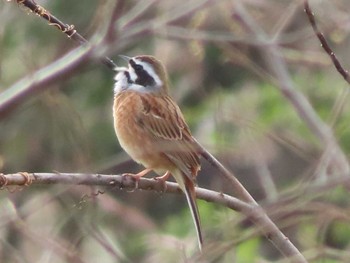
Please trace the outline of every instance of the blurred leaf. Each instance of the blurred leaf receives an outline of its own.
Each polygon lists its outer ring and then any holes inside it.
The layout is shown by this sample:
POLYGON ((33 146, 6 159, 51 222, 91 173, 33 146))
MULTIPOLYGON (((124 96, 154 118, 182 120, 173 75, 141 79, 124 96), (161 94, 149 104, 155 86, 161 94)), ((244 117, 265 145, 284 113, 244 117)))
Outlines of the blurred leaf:
POLYGON ((259 250, 258 252, 261 241, 260 243, 260 238, 253 238, 251 239, 246 241, 239 244, 236 248, 236 262, 238 263, 253 262, 257 262, 258 258, 259 250))

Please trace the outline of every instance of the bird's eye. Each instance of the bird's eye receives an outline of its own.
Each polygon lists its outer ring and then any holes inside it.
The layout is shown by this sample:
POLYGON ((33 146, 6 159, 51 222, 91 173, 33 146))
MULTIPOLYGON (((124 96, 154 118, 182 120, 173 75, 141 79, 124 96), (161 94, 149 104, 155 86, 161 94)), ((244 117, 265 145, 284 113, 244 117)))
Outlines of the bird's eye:
POLYGON ((140 65, 136 64, 133 66, 135 71, 142 71, 143 69, 144 68, 140 65))

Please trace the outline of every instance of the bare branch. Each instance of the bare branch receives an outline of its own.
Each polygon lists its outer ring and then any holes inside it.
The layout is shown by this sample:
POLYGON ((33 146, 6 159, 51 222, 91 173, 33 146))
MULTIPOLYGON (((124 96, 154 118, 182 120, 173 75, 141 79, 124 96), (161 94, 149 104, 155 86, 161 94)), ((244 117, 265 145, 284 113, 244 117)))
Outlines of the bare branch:
MULTIPOLYGON (((5 174, 0 175, 0 185, 3 188, 11 185, 24 186, 32 184, 56 184, 79 185, 95 185, 111 187, 115 187, 121 189, 139 189, 159 192, 164 190, 164 185, 156 180, 152 179, 142 178, 136 183, 133 177, 118 175, 88 174, 68 173, 23 173, 5 174)), ((236 211, 242 212, 250 220, 256 225, 263 235, 275 245, 285 256, 290 258, 294 262, 306 262, 303 257, 290 241, 277 227, 266 214, 264 211, 255 201, 247 203, 229 195, 201 188, 196 188, 197 198, 206 201, 222 205, 236 211)), ((176 183, 166 182, 165 192, 170 193, 181 193, 181 190, 176 183)))
MULTIPOLYGON (((44 19, 48 22, 48 25, 53 26, 60 30, 61 32, 65 34, 71 39, 75 41, 80 45, 87 45, 88 41, 80 34, 76 30, 74 25, 70 25, 63 22, 53 15, 47 10, 43 7, 39 5, 33 0, 16 0, 17 3, 24 6, 29 9, 40 17, 44 19)), ((102 59, 102 61, 106 66, 113 70, 116 66, 116 65, 110 58, 106 57, 102 59)))
POLYGON ((318 38, 321 44, 321 46, 329 56, 338 72, 340 73, 347 83, 348 82, 350 85, 350 76, 348 70, 345 70, 338 59, 322 33, 318 28, 315 19, 314 14, 311 9, 309 5, 308 0, 304 0, 304 10, 306 13, 313 30, 318 38))
MULTIPOLYGON (((294 262, 306 262, 301 254, 289 240, 277 227, 270 219, 263 210, 240 183, 225 167, 203 148, 201 151, 202 155, 215 167, 219 170, 222 175, 231 182, 236 194, 246 202, 224 194, 200 188, 196 189, 197 197, 204 200, 217 203, 241 212, 254 222, 265 236, 280 250, 282 254, 289 258, 294 262)), ((133 189, 139 189, 160 191, 163 189, 160 183, 151 179, 142 179, 136 184, 130 177, 92 174, 36 174, 18 173, 17 174, 0 175, 0 186, 5 187, 9 185, 48 184, 54 183, 95 185, 133 189)), ((204 6, 213 1, 207 0, 196 1, 186 8, 181 8, 173 10, 159 18, 154 19, 154 23, 147 24, 143 23, 135 25, 132 29, 129 23, 130 27, 123 40, 139 34, 143 32, 155 32, 162 29, 166 25, 179 19, 204 6)), ((50 83, 50 80, 57 78, 65 68, 61 68, 55 64, 58 68, 55 73, 31 82, 26 79, 27 86, 22 86, 20 91, 14 96, 7 96, 7 99, 0 104, 0 117, 2 112, 6 107, 2 108, 2 105, 14 105, 19 103, 32 91, 36 91, 50 83)), ((56 18, 51 15, 44 9, 37 5, 34 1, 18 0, 19 4, 28 3, 34 5, 31 10, 43 18, 49 21, 49 25, 54 25, 64 33, 71 37, 78 36, 78 43, 86 45, 86 39, 80 39, 73 27, 65 24, 56 23, 56 18)), ((166 182, 166 192, 175 193, 181 192, 177 184, 166 182)), ((77 61, 72 60, 70 71, 77 62, 79 66, 81 61, 78 57, 77 61)), ((41 76, 39 71, 37 77, 41 76)), ((64 67, 68 67, 65 62, 64 67)), ((117 43, 122 46, 121 42, 117 43)), ((113 30, 111 27, 109 31, 113 30)))
MULTIPOLYGON (((28 186, 32 184, 36 184, 40 185, 47 184, 87 185, 104 186, 128 190, 146 190, 159 192, 164 190, 168 193, 182 193, 177 183, 170 182, 166 182, 165 188, 163 183, 153 179, 141 178, 139 182, 136 182, 135 179, 129 176, 116 175, 94 174, 66 173, 23 173, 7 174, 0 174, 0 187, 2 188, 13 185, 22 186, 28 186)), ((230 208, 236 211, 241 211, 245 209, 248 209, 249 205, 243 202, 238 199, 222 193, 220 193, 202 188, 196 188, 197 198, 210 202, 217 203, 230 208)))
MULTIPOLYGON (((178 10, 171 10, 168 17, 164 17, 158 18, 156 17, 153 22, 147 23, 142 23, 131 26, 131 20, 124 28, 128 25, 128 30, 123 34, 123 38, 114 39, 108 42, 110 40, 115 21, 111 20, 102 39, 99 39, 98 43, 91 44, 75 30, 73 25, 69 25, 63 22, 54 16, 47 10, 38 4, 33 0, 16 0, 17 3, 26 7, 50 23, 48 24, 54 26, 69 37, 85 47, 80 48, 88 53, 91 48, 98 58, 104 55, 99 53, 101 50, 106 51, 105 45, 113 46, 119 49, 138 37, 144 36, 154 31, 167 24, 175 21, 203 7, 213 0, 203 0, 193 3, 185 9, 181 8, 178 10)), ((74 52, 78 52, 75 50, 48 66, 40 70, 32 75, 21 80, 0 94, 0 119, 5 117, 8 113, 36 91, 46 89, 57 80, 69 75, 77 68, 87 61, 92 54, 85 54, 78 58, 74 52)), ((116 67, 115 63, 106 56, 101 61, 112 70, 116 67)), ((118 8, 121 8, 122 3, 117 3, 111 17, 118 18, 120 14, 118 8)))
POLYGON ((322 121, 322 120, 317 114, 305 96, 295 88, 292 80, 289 75, 287 67, 282 57, 279 46, 275 42, 271 42, 266 34, 263 30, 252 18, 244 8, 243 4, 237 4, 237 16, 247 29, 259 39, 265 42, 264 49, 262 50, 265 60, 269 67, 273 76, 277 81, 279 90, 291 104, 300 117, 305 123, 313 134, 319 139, 325 153, 329 154, 331 161, 335 168, 335 173, 347 174, 349 170, 349 164, 345 155, 338 143, 330 127, 322 121))
POLYGON ((0 119, 4 118, 7 114, 27 98, 35 93, 47 88, 50 84, 58 82, 65 76, 72 75, 76 69, 82 66, 91 56, 92 48, 80 47, 73 50, 64 56, 33 74, 23 78, 0 94, 0 119))

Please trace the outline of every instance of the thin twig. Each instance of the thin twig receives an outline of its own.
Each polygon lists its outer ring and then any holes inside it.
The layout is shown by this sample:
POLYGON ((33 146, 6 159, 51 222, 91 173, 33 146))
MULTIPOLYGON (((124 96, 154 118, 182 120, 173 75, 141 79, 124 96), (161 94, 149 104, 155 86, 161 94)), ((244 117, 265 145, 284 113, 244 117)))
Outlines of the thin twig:
POLYGON ((304 10, 306 13, 313 30, 318 38, 321 44, 321 46, 329 56, 331 59, 335 67, 348 84, 350 84, 350 76, 348 70, 345 70, 336 56, 323 34, 318 28, 315 19, 314 14, 311 9, 309 5, 308 0, 304 0, 304 10))
POLYGON ((347 174, 349 170, 349 164, 346 156, 339 145, 330 127, 325 123, 321 119, 305 96, 295 88, 292 80, 290 76, 285 62, 281 54, 280 48, 276 43, 269 40, 269 36, 264 31, 247 12, 242 4, 238 4, 236 9, 237 13, 236 16, 245 27, 260 41, 267 44, 263 46, 262 50, 264 58, 274 78, 277 80, 278 86, 281 92, 292 105, 299 116, 305 123, 313 134, 319 139, 320 143, 323 147, 323 150, 331 155, 332 165, 336 168, 333 173, 347 174))
MULTIPOLYGON (((53 26, 60 30, 61 32, 65 34, 71 39, 75 41, 80 45, 88 45, 88 41, 80 34, 76 30, 74 25, 72 25, 66 24, 53 15, 47 10, 43 7, 39 5, 33 0, 16 0, 16 2, 20 5, 22 5, 29 9, 40 17, 44 19, 48 22, 48 25, 53 26)), ((102 60, 102 61, 106 66, 113 70, 116 66, 116 65, 110 58, 106 57, 105 56, 102 60)))
MULTIPOLYGON (((95 55, 99 56, 98 52, 101 50, 105 51, 104 45, 113 46, 113 50, 122 48, 131 42, 130 40, 135 41, 137 38, 144 37, 148 34, 167 24, 175 21, 186 15, 196 11, 210 2, 214 0, 202 0, 195 4, 193 4, 181 12, 177 10, 168 11, 171 16, 159 18, 156 17, 153 21, 146 23, 142 22, 132 27, 129 27, 127 31, 123 32, 122 38, 112 39, 115 41, 109 41, 112 25, 109 24, 104 37, 108 39, 102 39, 92 48, 85 38, 83 37, 75 30, 73 25, 66 24, 54 16, 48 11, 36 3, 32 0, 16 0, 17 3, 28 8, 33 12, 49 22, 49 24, 54 26, 81 45, 87 46, 87 49, 93 49, 95 55)), ((70 73, 69 69, 72 65, 61 59, 59 60, 61 64, 55 62, 51 64, 53 68, 45 73, 47 79, 41 78, 45 70, 50 68, 50 66, 45 67, 45 68, 18 82, 0 94, 0 119, 4 118, 7 114, 27 98, 29 98, 33 90, 47 89, 54 79, 62 78, 70 73), (55 67, 61 68, 67 66, 67 70, 63 69, 65 73, 58 69, 58 72, 54 71, 55 67), (20 84, 26 84, 22 88, 20 84), (41 77, 37 79, 39 75, 41 77)), ((114 71, 116 64, 106 56, 102 61, 112 70, 114 71)), ((121 14, 118 12, 113 12, 112 16, 117 17, 121 14)), ((115 8, 119 7, 121 6, 117 4, 115 8)), ((110 23, 115 23, 115 21, 110 21, 110 23)), ((65 58, 69 58, 69 56, 65 56, 65 58)))
POLYGON ((227 168, 202 146, 200 145, 198 141, 196 141, 198 145, 201 156, 205 159, 214 167, 218 170, 225 180, 226 180, 230 183, 233 188, 233 191, 236 196, 242 200, 246 201, 245 202, 257 205, 256 201, 255 200, 239 181, 227 168))

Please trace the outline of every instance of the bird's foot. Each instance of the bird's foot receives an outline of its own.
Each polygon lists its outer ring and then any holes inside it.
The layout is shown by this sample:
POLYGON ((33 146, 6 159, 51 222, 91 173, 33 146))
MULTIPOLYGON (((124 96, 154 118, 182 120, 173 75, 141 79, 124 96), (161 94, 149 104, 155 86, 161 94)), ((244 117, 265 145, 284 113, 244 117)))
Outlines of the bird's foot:
POLYGON ((130 191, 129 189, 128 191, 131 192, 135 191, 138 187, 138 183, 139 183, 141 177, 136 174, 128 173, 123 173, 122 175, 121 188, 125 188, 123 187, 128 186, 132 184, 133 184, 133 186, 130 191), (131 181, 133 182, 130 182, 131 181))
POLYGON ((23 185, 26 186, 30 186, 32 184, 33 180, 29 173, 25 172, 19 172, 19 174, 23 176, 24 180, 24 181, 23 185))
POLYGON ((166 182, 169 177, 172 174, 168 171, 162 176, 154 177, 154 180, 161 182, 162 186, 162 191, 165 192, 166 192, 167 188, 166 182))
POLYGON ((135 191, 138 187, 139 182, 141 178, 142 177, 151 171, 153 170, 151 169, 146 169, 136 174, 130 173, 123 173, 122 176, 123 178, 121 184, 122 187, 120 188, 123 188, 123 186, 129 184, 127 183, 130 179, 134 182, 134 186, 133 189, 129 190, 132 192, 135 191), (124 184, 124 180, 126 181, 124 184))

